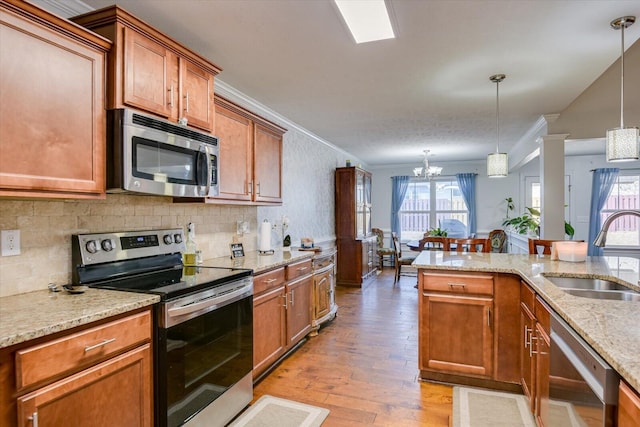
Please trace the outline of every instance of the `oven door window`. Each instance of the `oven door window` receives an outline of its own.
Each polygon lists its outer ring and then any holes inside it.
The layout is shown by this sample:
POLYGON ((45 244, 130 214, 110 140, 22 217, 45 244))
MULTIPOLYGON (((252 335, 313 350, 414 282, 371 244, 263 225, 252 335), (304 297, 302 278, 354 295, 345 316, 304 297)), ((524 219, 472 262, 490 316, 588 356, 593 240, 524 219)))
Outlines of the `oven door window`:
POLYGON ((252 370, 253 325, 252 318, 252 297, 249 297, 163 330, 166 334, 165 353, 165 363, 159 364, 159 374, 166 384, 168 422, 169 426, 181 425, 213 401, 252 370))
POLYGON ((191 185, 198 185, 197 169, 199 152, 189 149, 173 145, 138 137, 133 137, 132 156, 132 175, 136 177, 155 181, 191 185))

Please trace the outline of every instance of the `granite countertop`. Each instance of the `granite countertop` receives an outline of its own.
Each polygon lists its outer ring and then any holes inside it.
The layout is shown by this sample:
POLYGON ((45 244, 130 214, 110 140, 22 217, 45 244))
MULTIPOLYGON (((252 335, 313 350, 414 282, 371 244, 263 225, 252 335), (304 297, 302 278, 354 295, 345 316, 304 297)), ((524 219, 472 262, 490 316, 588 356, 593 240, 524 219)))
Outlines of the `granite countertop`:
POLYGON ((32 292, 0 298, 0 349, 99 320, 154 304, 160 301, 159 296, 146 294, 88 288, 83 294, 70 294, 65 291, 53 292, 46 290, 32 292))
POLYGON ((276 251, 270 255, 261 255, 256 251, 246 253, 244 257, 233 259, 227 256, 209 259, 203 261, 203 266, 208 266, 230 268, 237 268, 252 269, 255 275, 297 261, 305 259, 311 259, 315 256, 327 255, 335 252, 335 248, 328 248, 318 252, 310 251, 302 251, 294 249, 290 251, 276 251))
POLYGON ((572 276, 608 279, 639 290, 638 281, 640 277, 640 261, 634 258, 616 257, 588 257, 586 262, 551 261, 549 256, 491 253, 479 253, 457 254, 453 252, 431 251, 423 251, 415 260, 413 267, 434 270, 452 270, 509 273, 518 275, 534 289, 550 307, 558 313, 604 359, 635 389, 640 391, 640 302, 590 299, 571 295, 563 291, 543 276, 572 276))

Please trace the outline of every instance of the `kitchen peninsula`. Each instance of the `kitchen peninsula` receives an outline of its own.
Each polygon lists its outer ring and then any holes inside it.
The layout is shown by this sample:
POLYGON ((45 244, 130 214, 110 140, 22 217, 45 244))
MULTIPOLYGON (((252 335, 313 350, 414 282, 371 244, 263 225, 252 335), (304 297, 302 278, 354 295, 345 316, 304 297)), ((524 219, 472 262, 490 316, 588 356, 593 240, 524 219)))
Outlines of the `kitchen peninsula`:
MULTIPOLYGON (((551 261, 549 256, 491 253, 472 253, 462 254, 437 251, 423 251, 412 265, 418 269, 418 281, 420 292, 420 339, 419 354, 422 379, 435 379, 508 389, 521 386, 531 399, 531 407, 539 409, 540 401, 534 404, 534 397, 539 390, 527 391, 527 362, 513 364, 516 359, 538 354, 538 375, 549 376, 548 365, 540 372, 540 360, 548 359, 549 319, 557 314, 572 329, 633 388, 640 391, 640 328, 640 302, 594 299, 575 296, 561 289, 547 278, 572 277, 608 280, 638 291, 639 267, 637 259, 618 257, 588 257, 586 262, 551 261), (456 316, 455 325, 449 322, 451 338, 440 333, 447 316, 456 316), (533 325, 526 318, 526 307, 532 307, 533 325), (446 353, 442 348, 445 344, 449 345, 446 353), (523 331, 525 344, 522 349, 523 331)), ((533 380, 534 385, 542 381, 538 378, 533 380)))

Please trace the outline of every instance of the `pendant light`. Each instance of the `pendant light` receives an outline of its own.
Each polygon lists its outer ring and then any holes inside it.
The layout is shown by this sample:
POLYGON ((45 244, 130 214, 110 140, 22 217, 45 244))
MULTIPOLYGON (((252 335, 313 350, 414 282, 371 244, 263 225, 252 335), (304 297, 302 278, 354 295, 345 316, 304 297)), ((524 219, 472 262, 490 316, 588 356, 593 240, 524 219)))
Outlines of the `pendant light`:
POLYGON ((489 78, 491 82, 496 83, 496 136, 497 144, 495 153, 490 153, 487 157, 487 173, 488 177, 506 177, 508 173, 508 157, 507 153, 501 153, 499 149, 500 138, 499 117, 499 83, 503 81, 506 77, 504 74, 496 74, 489 78))
POLYGON ((616 30, 620 29, 622 42, 621 51, 621 73, 620 116, 620 127, 607 130, 606 135, 606 160, 609 162, 638 160, 640 158, 639 153, 639 129, 636 127, 624 127, 624 117, 623 113, 624 95, 624 29, 635 23, 635 16, 625 16, 613 20, 610 24, 612 28, 616 30))

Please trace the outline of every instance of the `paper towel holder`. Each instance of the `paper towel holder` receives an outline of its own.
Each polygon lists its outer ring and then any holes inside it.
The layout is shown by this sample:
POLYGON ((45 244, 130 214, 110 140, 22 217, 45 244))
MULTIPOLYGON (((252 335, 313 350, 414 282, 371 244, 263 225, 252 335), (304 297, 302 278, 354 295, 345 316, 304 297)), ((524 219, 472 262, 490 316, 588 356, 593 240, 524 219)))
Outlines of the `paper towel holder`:
POLYGON ((268 220, 265 219, 261 224, 259 240, 258 241, 258 255, 273 255, 274 251, 271 247, 271 225, 268 220))

